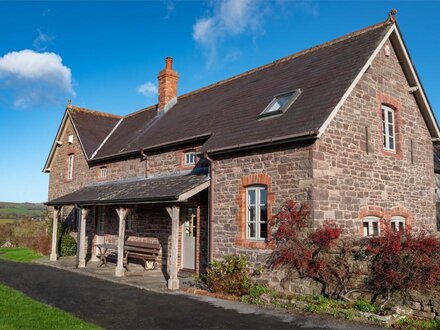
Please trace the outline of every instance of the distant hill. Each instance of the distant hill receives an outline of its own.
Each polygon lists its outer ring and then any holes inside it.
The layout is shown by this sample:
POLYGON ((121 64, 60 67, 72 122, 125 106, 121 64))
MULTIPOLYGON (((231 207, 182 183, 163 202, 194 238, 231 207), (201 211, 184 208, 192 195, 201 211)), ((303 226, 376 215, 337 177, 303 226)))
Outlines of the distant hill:
POLYGON ((29 219, 40 219, 44 216, 46 209, 46 205, 39 203, 18 203, 4 202, 0 202, 0 219, 10 219, 14 220, 29 219))

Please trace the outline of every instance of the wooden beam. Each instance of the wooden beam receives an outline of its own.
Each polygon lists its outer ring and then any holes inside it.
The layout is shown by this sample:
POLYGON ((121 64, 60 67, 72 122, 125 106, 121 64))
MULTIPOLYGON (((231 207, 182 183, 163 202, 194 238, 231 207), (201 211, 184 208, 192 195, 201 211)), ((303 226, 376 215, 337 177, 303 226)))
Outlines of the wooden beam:
POLYGON ((171 242, 171 250, 169 247, 170 253, 170 277, 168 281, 168 289, 175 290, 179 289, 179 281, 177 276, 178 272, 178 243, 179 223, 180 215, 179 217, 180 206, 176 204, 173 204, 172 207, 168 207, 166 208, 171 218, 172 223, 171 242))
POLYGON ((89 214, 90 210, 89 208, 86 208, 82 207, 84 208, 79 208, 79 209, 81 213, 80 221, 78 231, 78 237, 77 241, 78 249, 77 256, 78 254, 78 260, 77 267, 80 268, 84 268, 86 265, 86 259, 85 261, 86 253, 86 221, 89 214))
POLYGON ((52 237, 51 248, 50 261, 56 261, 58 257, 57 252, 57 231, 59 214, 61 209, 61 207, 54 207, 53 214, 53 218, 52 237))
POLYGON ((130 211, 130 208, 122 206, 119 206, 116 210, 117 213, 119 218, 119 229, 118 242, 117 247, 118 245, 117 265, 115 271, 115 276, 120 277, 124 276, 124 263, 123 265, 124 257, 124 253, 125 231, 125 222, 130 211))

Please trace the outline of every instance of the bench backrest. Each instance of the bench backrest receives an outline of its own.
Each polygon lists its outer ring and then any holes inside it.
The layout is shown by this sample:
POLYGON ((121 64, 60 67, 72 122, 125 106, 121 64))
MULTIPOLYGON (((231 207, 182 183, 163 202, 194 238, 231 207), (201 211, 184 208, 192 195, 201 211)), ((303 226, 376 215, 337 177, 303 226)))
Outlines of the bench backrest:
POLYGON ((137 253, 141 253, 158 255, 160 251, 161 247, 160 244, 154 243, 148 243, 131 241, 127 241, 125 244, 125 249, 128 251, 132 251, 137 253))

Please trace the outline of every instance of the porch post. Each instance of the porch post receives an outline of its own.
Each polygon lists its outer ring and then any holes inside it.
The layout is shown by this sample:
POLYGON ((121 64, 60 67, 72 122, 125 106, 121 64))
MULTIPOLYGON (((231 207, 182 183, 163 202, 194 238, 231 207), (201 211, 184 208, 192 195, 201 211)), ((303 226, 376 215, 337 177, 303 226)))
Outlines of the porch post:
POLYGON ((77 238, 78 244, 78 268, 84 268, 86 264, 85 260, 86 254, 86 220, 88 216, 90 209, 88 208, 80 208, 81 212, 81 216, 80 221, 78 232, 78 240, 77 238))
POLYGON ((125 221, 127 217, 130 208, 126 208, 121 206, 121 207, 116 208, 116 211, 118 215, 119 219, 119 229, 118 244, 117 265, 115 271, 115 276, 119 277, 124 276, 124 267, 123 263, 124 259, 124 252, 125 230, 125 221))
POLYGON ((53 212, 53 218, 52 237, 51 248, 50 261, 56 261, 58 256, 57 255, 57 230, 58 224, 59 212, 61 209, 61 207, 55 206, 53 212))
POLYGON ((170 277, 168 281, 168 289, 175 290, 179 289, 179 281, 177 276, 178 272, 178 243, 179 221, 179 209, 180 211, 179 205, 174 205, 171 207, 167 207, 167 210, 171 218, 172 222, 171 244, 170 263, 170 277))

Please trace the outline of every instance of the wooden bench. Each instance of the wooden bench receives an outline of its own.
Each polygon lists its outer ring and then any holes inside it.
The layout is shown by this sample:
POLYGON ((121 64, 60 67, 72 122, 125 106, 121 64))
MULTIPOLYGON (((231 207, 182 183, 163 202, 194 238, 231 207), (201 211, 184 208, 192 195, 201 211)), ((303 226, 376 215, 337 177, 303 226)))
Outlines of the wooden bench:
POLYGON ((154 269, 156 266, 156 260, 160 252, 161 248, 160 244, 154 243, 148 243, 132 241, 126 241, 124 248, 124 264, 127 269, 128 259, 135 259, 143 261, 145 270, 147 269, 147 265, 149 265, 148 269, 154 269))

